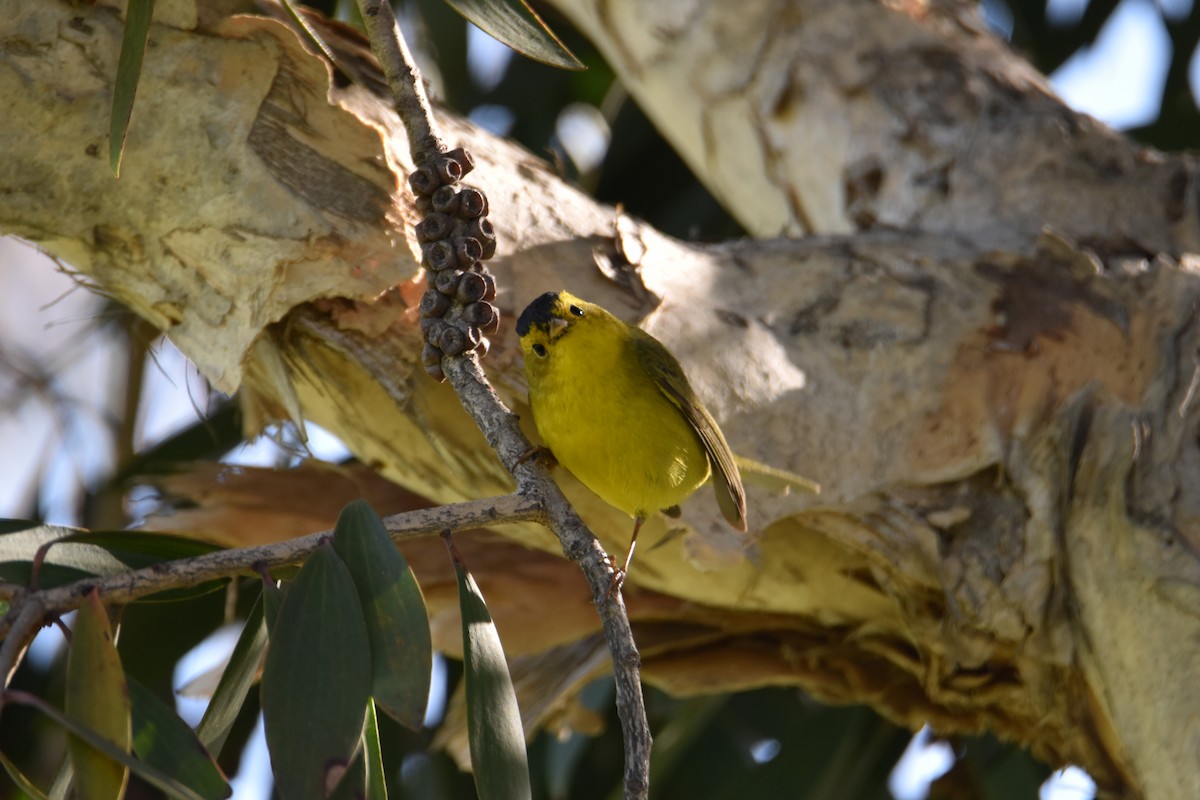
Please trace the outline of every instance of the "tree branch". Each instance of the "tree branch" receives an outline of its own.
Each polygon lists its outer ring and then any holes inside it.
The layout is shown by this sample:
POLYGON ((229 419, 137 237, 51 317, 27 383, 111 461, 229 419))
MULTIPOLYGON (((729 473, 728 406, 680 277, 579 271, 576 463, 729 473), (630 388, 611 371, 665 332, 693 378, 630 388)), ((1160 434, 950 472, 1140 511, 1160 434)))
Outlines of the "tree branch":
MULTIPOLYGON (((202 556, 157 564, 142 569, 104 577, 83 579, 57 587, 14 597, 7 615, 0 625, 0 674, 4 674, 6 687, 28 643, 46 618, 57 616, 79 607, 93 589, 98 590, 105 603, 125 603, 171 589, 193 586, 203 582, 255 571, 259 567, 276 567, 299 563, 309 556, 333 531, 326 530, 273 544, 216 551, 202 556)), ((524 492, 402 513, 383 518, 384 526, 395 541, 495 524, 544 520, 547 514, 533 497, 524 492)))
POLYGON ((359 10, 367 30, 374 54, 379 61, 392 94, 395 110, 408 134, 410 153, 417 164, 424 164, 446 149, 435 128, 432 112, 419 71, 398 28, 390 3, 379 0, 359 0, 359 10))
MULTIPOLYGON (((631 800, 648 797, 651 737, 641 689, 640 660, 620 591, 610 600, 613 566, 597 540, 571 507, 543 466, 521 456, 530 450, 530 444, 518 427, 516 418, 495 393, 479 365, 478 357, 474 351, 442 358, 442 370, 461 401, 503 463, 524 490, 546 502, 551 530, 559 537, 565 555, 582 568, 592 590, 593 603, 601 618, 612 657, 618 708, 625 750, 625 796, 631 800)), ((430 165, 446 149, 437 134, 418 70, 397 28, 390 5, 379 0, 360 0, 359 5, 373 49, 384 71, 398 113, 405 125, 414 163, 420 167, 430 165)))

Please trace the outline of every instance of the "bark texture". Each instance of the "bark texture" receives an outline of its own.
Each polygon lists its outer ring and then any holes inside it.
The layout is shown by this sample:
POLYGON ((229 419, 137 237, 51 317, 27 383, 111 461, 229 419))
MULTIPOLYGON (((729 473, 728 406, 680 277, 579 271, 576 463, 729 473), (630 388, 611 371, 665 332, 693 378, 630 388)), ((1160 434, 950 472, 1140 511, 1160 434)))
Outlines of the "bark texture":
MULTIPOLYGON (((826 491, 817 499, 750 486, 750 536, 726 530, 707 491, 685 504, 683 520, 649 520, 628 586, 648 679, 680 694, 792 682, 831 702, 866 702, 900 723, 951 731, 997 730, 1053 764, 1080 763, 1109 791, 1152 798, 1200 797, 1200 565, 1197 262, 1196 166, 1191 159, 1146 152, 1053 99, 1041 79, 978 28, 958 4, 559 0, 699 174, 755 234, 820 233, 803 239, 749 240, 708 247, 681 243, 585 198, 527 153, 443 114, 447 139, 473 149, 502 247, 495 265, 506 322, 485 364, 508 405, 524 410, 522 370, 510 319, 537 293, 562 286, 639 323, 673 349, 738 453, 818 480, 826 491)), ((162 329, 224 390, 239 388, 251 424, 308 418, 333 430, 366 462, 431 503, 507 492, 510 481, 448 389, 428 381, 420 367, 416 304, 425 286, 403 225, 413 214, 403 181, 408 158, 386 102, 357 86, 342 86, 284 22, 228 4, 154 26, 120 182, 112 180, 102 156, 122 21, 113 8, 17 0, 0 24, 0 100, 10 112, 0 134, 0 228, 36 242, 162 329)), ((472 561, 512 654, 529 676, 556 674, 555 691, 568 692, 601 663, 587 652, 598 623, 586 611, 586 590, 544 530, 499 526, 498 532, 547 554, 482 537, 472 561)), ((625 544, 631 525, 561 473, 561 481, 610 551, 625 544)), ((430 590, 437 630, 453 630, 437 592, 430 590)), ((330 28, 350 54, 362 44, 330 28)))

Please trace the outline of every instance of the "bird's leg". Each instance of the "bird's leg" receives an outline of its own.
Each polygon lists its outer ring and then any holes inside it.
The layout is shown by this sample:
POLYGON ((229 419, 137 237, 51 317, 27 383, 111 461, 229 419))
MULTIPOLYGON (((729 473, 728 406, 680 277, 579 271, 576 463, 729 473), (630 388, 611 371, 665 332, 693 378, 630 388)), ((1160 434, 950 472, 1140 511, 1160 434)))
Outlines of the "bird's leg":
POLYGON ((606 595, 606 599, 610 599, 614 593, 620 590, 627 575, 636 545, 637 538, 640 528, 644 521, 644 516, 638 515, 635 519, 635 523, 628 549, 621 567, 615 569, 609 589, 606 595))
POLYGON ((541 445, 533 445, 519 455, 517 463, 522 464, 529 460, 541 460, 543 464, 547 469, 552 468, 557 465, 557 460, 550 449, 541 445))

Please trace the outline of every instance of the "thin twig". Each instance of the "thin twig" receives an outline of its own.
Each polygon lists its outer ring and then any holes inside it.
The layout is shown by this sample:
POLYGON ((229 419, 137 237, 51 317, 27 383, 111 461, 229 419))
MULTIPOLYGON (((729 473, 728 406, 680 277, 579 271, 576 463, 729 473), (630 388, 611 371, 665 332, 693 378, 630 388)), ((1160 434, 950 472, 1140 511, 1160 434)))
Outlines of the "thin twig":
MULTIPOLYGON (((8 614, 0 625, 0 674, 4 674, 6 686, 32 636, 45 620, 79 607, 93 589, 98 589, 105 603, 123 603, 171 589, 193 586, 208 581, 254 572, 257 566, 274 567, 300 563, 333 532, 327 530, 273 544, 217 551, 197 557, 160 563, 139 570, 102 577, 88 578, 14 599, 8 614)), ((392 515, 382 521, 394 540, 437 534, 446 529, 457 530, 509 522, 543 521, 546 515, 535 498, 518 493, 392 515)))
MULTIPOLYGON (((542 466, 533 461, 520 459, 530 445, 518 428, 517 419, 495 393, 473 354, 443 358, 442 368, 468 413, 473 417, 506 468, 514 475, 522 492, 543 500, 551 530, 558 536, 565 555, 579 566, 588 580, 612 656, 618 708, 625 748, 625 798, 647 798, 651 740, 640 682, 640 659, 620 593, 609 599, 613 570, 607 555, 542 466)), ((395 107, 407 131, 414 164, 421 168, 447 149, 437 135, 419 73, 396 26, 390 6, 381 0, 358 0, 372 46, 392 90, 395 107)))
POLYGON ((610 559, 542 465, 534 459, 521 459, 531 446, 519 429, 516 416, 505 406, 486 379, 475 355, 444 358, 443 365, 447 378, 458 394, 465 409, 472 416, 507 469, 514 475, 522 492, 541 499, 549 527, 559 538, 564 554, 581 568, 590 586, 594 605, 600 617, 612 657, 618 714, 622 727, 625 752, 625 798, 647 798, 649 786, 649 762, 652 740, 645 711, 640 679, 640 659, 620 591, 609 597, 613 573, 610 559))
POLYGON ((431 109, 419 72, 403 38, 399 33, 390 3, 385 0, 359 0, 358 6, 374 52, 382 67, 391 92, 397 113, 403 123, 408 136, 411 156, 417 165, 426 163, 446 149, 435 129, 431 109))

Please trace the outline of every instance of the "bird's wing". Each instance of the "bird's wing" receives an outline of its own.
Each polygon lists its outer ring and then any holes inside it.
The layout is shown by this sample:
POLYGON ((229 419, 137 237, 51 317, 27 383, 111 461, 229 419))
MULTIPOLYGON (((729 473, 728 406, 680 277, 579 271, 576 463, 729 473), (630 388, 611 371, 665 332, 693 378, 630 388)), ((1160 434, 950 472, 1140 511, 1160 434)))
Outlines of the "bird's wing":
POLYGON ((632 343, 638 352, 639 361, 652 376, 660 391, 683 414, 700 438, 714 473, 713 480, 718 503, 723 515, 731 525, 741 531, 747 530, 745 493, 734 457, 716 422, 695 395, 678 361, 659 343, 647 334, 635 328, 632 343))

